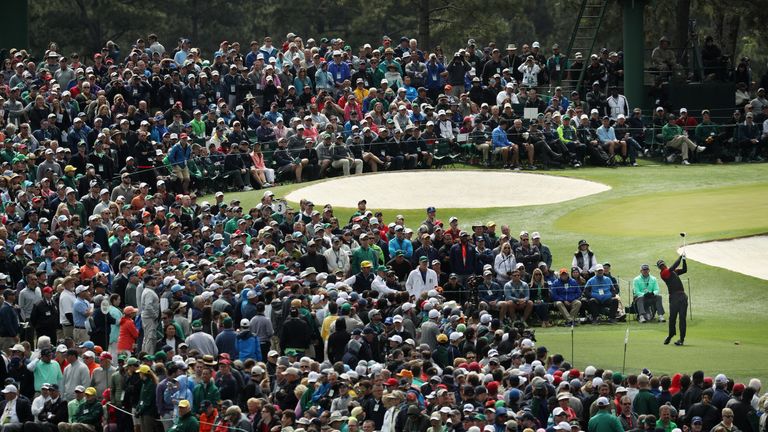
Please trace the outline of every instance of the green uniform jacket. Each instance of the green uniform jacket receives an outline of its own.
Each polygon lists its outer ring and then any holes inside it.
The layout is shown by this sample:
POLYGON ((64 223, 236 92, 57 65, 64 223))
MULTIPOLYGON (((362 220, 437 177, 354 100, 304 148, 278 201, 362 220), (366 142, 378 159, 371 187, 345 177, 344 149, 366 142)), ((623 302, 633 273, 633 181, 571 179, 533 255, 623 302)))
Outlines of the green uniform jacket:
POLYGON ((193 402, 194 400, 193 412, 200 413, 200 405, 203 400, 209 400, 216 406, 221 399, 219 390, 212 379, 207 385, 202 383, 197 384, 193 392, 193 402))
POLYGON ((158 414, 156 399, 156 384, 150 379, 143 381, 140 392, 139 404, 137 408, 137 415, 146 415, 157 416, 158 414))
POLYGON ((683 134, 683 130, 680 126, 676 125, 671 125, 668 123, 662 127, 662 136, 664 143, 668 142, 676 136, 683 134))
POLYGON ((178 418, 176 423, 173 428, 173 432, 199 432, 199 420, 190 412, 185 415, 178 418))
POLYGON ((658 401, 648 389, 640 389, 633 401, 633 410, 638 416, 643 415, 651 415, 658 416, 658 401))
POLYGON ((719 126, 714 123, 710 122, 711 123, 701 123, 696 126, 695 130, 695 134, 696 142, 703 145, 706 139, 711 136, 717 136, 719 133, 719 126))
POLYGON ((101 422, 101 418, 103 414, 103 409, 97 398, 92 401, 86 401, 79 406, 74 418, 74 423, 81 423, 93 425, 98 428, 101 422))
POLYGON ((615 416, 608 410, 603 409, 598 411, 598 413, 589 420, 588 427, 588 432, 623 432, 623 428, 618 417, 615 416))
POLYGON ((311 386, 307 388, 307 389, 302 395, 300 401, 300 405, 303 411, 307 411, 313 405, 312 399, 314 395, 315 389, 313 384, 310 384, 311 386))
POLYGON ((366 250, 361 247, 352 252, 351 263, 351 274, 356 274, 360 272, 360 266, 361 262, 366 260, 371 262, 373 266, 376 266, 378 262, 378 254, 373 248, 369 247, 366 250))

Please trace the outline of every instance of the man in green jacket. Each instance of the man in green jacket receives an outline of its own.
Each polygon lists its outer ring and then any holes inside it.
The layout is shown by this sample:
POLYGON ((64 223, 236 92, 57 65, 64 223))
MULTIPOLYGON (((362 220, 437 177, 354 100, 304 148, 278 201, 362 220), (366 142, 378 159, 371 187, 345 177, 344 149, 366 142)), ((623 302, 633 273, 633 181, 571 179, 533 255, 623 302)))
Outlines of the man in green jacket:
MULTIPOLYGON (((687 135, 683 128, 675 123, 675 114, 669 114, 668 123, 662 127, 662 137, 667 147, 681 151, 683 161, 682 162, 683 165, 688 165, 689 152, 694 152, 698 153, 703 151, 707 148, 703 146, 697 146, 687 135)), ((674 153, 667 156, 667 161, 671 163, 676 158, 674 153)))
POLYGON ((208 400, 213 403, 214 406, 217 406, 221 398, 219 389, 218 388, 212 379, 212 373, 210 368, 207 367, 202 371, 201 382, 196 385, 193 392, 194 412, 199 414, 201 411, 200 407, 203 400, 208 400))
POLYGON ((589 420, 588 427, 588 432, 623 432, 623 428, 618 417, 617 417, 611 413, 611 403, 607 397, 600 397, 595 401, 599 411, 589 420))
POLYGON ((697 125, 695 129, 695 141, 700 145, 705 145, 710 148, 711 152, 716 158, 716 164, 722 164, 722 144, 724 136, 719 126, 711 120, 711 116, 709 110, 702 110, 702 122, 697 125))
POLYGON ((354 275, 360 272, 361 263, 364 261, 368 261, 373 265, 383 264, 379 260, 378 253, 368 245, 370 240, 368 234, 365 233, 361 234, 359 239, 360 247, 352 253, 350 274, 354 275))
POLYGON ((658 402, 655 396, 650 391, 650 380, 648 376, 642 373, 638 378, 638 383, 639 391, 633 401, 633 410, 638 416, 643 415, 653 415, 658 417, 658 402))
POLYGON ((195 415, 192 412, 190 404, 188 400, 184 399, 178 402, 178 417, 176 423, 168 432, 199 432, 199 421, 195 415))
POLYGON ((86 400, 79 406, 72 423, 59 422, 58 426, 59 432, 71 432, 94 431, 100 429, 103 412, 103 408, 98 399, 96 393, 95 387, 88 387, 84 392, 86 400))

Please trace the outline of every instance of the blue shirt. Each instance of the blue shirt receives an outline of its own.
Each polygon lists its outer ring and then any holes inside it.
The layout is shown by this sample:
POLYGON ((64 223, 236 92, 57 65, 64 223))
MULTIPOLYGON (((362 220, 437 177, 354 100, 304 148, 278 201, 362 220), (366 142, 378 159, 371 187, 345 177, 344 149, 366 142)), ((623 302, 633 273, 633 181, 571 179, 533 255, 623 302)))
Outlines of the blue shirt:
POLYGON ((391 257, 395 256, 397 251, 400 250, 402 251, 405 258, 410 259, 413 254, 413 247, 411 241, 406 239, 400 240, 396 237, 389 241, 389 252, 391 257))
POLYGON ((508 139, 506 132, 501 126, 497 126, 492 132, 492 142, 494 148, 507 147, 511 145, 510 141, 508 139))
POLYGON ((504 294, 502 289, 500 285, 495 281, 491 281, 489 285, 484 282, 478 286, 478 296, 481 301, 489 302, 492 301, 499 301, 504 299, 504 294))
POLYGON ((425 82, 427 88, 438 88, 442 87, 442 79, 441 74, 446 70, 444 65, 440 63, 431 64, 431 62, 426 63, 427 70, 427 74, 425 82))
POLYGON ((337 64, 336 62, 331 62, 328 67, 328 71, 332 76, 333 81, 337 84, 341 84, 345 80, 351 77, 350 69, 348 64, 343 62, 337 64))
POLYGON ((511 280, 504 285, 504 294, 506 300, 530 300, 530 290, 528 285, 525 281, 520 281, 520 284, 516 286, 511 280))
POLYGON ((601 302, 607 301, 613 297, 612 289, 613 285, 611 279, 607 277, 595 275, 586 282, 585 290, 590 293, 591 297, 596 299, 601 302))
POLYGON ((73 305, 73 326, 78 327, 84 328, 88 317, 86 314, 90 306, 89 302, 81 298, 77 298, 73 305))
POLYGON ((614 128, 612 127, 604 128, 606 127, 602 126, 597 129, 597 136, 601 143, 605 143, 607 141, 615 141, 616 139, 614 128))

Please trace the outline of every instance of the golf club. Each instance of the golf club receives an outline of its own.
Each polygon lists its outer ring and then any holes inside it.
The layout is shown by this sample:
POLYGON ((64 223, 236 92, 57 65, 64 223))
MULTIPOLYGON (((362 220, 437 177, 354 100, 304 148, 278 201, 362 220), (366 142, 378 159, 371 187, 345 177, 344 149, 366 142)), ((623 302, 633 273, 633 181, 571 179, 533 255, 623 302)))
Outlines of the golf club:
POLYGON ((685 257, 686 239, 686 233, 684 232, 680 232, 680 237, 682 237, 683 244, 682 247, 682 253, 683 257, 685 257))

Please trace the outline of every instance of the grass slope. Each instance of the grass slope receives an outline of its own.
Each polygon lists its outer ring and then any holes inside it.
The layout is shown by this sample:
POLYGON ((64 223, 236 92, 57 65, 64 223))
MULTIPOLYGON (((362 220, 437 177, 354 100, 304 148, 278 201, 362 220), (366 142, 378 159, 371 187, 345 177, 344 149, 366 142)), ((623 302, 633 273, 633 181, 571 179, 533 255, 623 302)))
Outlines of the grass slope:
MULTIPOLYGON (((552 249, 555 267, 569 266, 579 238, 588 239, 600 262, 611 261, 614 275, 622 280, 622 294, 628 303, 628 284, 643 263, 653 264, 658 258, 673 259, 680 244, 679 231, 688 232, 688 243, 768 232, 768 179, 768 165, 682 166, 643 163, 641 167, 614 169, 591 168, 576 170, 550 171, 545 174, 593 180, 611 185, 611 191, 558 204, 511 208, 462 209, 438 209, 438 218, 446 221, 451 216, 457 216, 464 228, 475 222, 495 221, 498 225, 508 224, 514 234, 522 230, 542 232, 544 242, 552 249)), ((703 369, 708 375, 720 371, 741 380, 755 376, 767 381, 768 367, 762 359, 768 358, 768 348, 764 335, 768 327, 768 316, 764 312, 768 303, 765 299, 766 283, 751 277, 691 261, 689 267, 693 321, 689 321, 687 347, 662 346, 668 325, 655 323, 645 324, 631 323, 626 366, 627 373, 635 373, 646 366, 656 373, 703 369)), ((626 325, 579 326, 574 333, 574 362, 580 369, 590 363, 621 371, 626 325)), ((571 358, 571 332, 565 328, 537 329, 538 343, 571 358)), ((409 226, 417 225, 424 217, 424 210, 399 211, 395 201, 389 209, 383 209, 385 222, 391 221, 396 214, 403 214, 409 226)), ((262 194, 257 191, 227 194, 227 200, 238 197, 246 208, 257 203, 262 194)), ((304 185, 289 185, 272 189, 278 197, 304 185)), ((344 222, 355 209, 335 208, 335 214, 344 222)), ((515 193, 500 184, 500 193, 515 193)))

